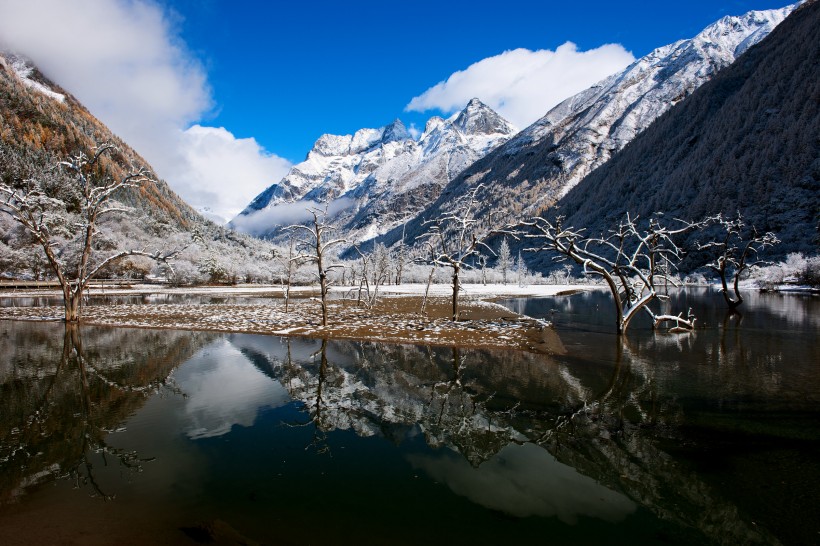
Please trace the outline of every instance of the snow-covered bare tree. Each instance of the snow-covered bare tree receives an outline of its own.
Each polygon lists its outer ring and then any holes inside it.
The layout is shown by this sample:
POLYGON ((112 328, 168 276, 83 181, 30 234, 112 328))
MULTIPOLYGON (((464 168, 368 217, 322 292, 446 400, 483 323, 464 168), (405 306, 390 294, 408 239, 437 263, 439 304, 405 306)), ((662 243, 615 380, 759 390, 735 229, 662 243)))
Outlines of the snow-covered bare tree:
POLYGON ((421 315, 425 314, 429 296, 430 288, 433 282, 436 272, 437 266, 434 242, 433 240, 428 239, 414 249, 414 254, 413 263, 418 265, 425 264, 430 264, 430 269, 426 279, 425 290, 422 299, 420 310, 421 315))
POLYGON ((109 143, 95 148, 91 157, 81 152, 61 162, 52 170, 40 172, 38 176, 0 182, 0 211, 7 214, 30 234, 43 251, 49 266, 58 280, 63 296, 66 322, 77 322, 80 318, 84 293, 90 281, 102 271, 129 256, 144 256, 166 264, 178 251, 163 253, 158 250, 149 253, 144 249, 113 250, 100 243, 98 222, 110 214, 128 212, 126 208, 114 199, 116 193, 126 188, 136 188, 152 179, 151 173, 145 167, 134 167, 119 178, 108 176, 100 164, 103 154, 119 154, 119 149, 109 143), (109 252, 103 259, 98 255, 102 252, 109 252))
POLYGON ((298 254, 290 259, 295 262, 311 262, 316 264, 317 269, 316 273, 319 281, 320 289, 320 298, 323 326, 328 324, 327 295, 330 285, 329 273, 333 270, 344 266, 329 263, 329 251, 334 247, 346 241, 341 238, 328 238, 336 229, 327 221, 328 211, 328 204, 322 209, 312 207, 307 209, 312 218, 307 224, 295 224, 287 226, 286 229, 302 236, 298 246, 298 254))
POLYGON ((520 250, 518 256, 516 263, 516 269, 517 283, 519 287, 524 287, 526 284, 526 279, 529 272, 520 250))
POLYGON ((404 269, 407 262, 407 253, 405 241, 407 220, 409 215, 405 216, 405 221, 402 227, 402 235, 398 244, 395 248, 394 257, 393 261, 395 270, 395 284, 398 285, 402 283, 404 269))
POLYGON ((737 217, 733 219, 726 218, 721 214, 708 218, 705 223, 718 225, 721 229, 721 240, 713 241, 698 245, 698 250, 712 252, 715 258, 706 265, 717 273, 721 279, 723 296, 729 308, 733 310, 742 304, 743 297, 740 291, 739 284, 742 276, 749 268, 769 263, 757 259, 757 254, 765 248, 779 243, 777 236, 773 232, 759 233, 754 226, 747 226, 743 220, 742 215, 738 212, 737 217), (731 293, 728 285, 730 277, 732 281, 731 293))
POLYGON ((289 309, 290 293, 295 266, 299 265, 294 260, 295 255, 294 250, 295 243, 293 234, 288 237, 287 248, 287 252, 274 253, 274 258, 278 258, 281 263, 280 283, 283 291, 284 307, 286 314, 289 309))
POLYGON ((638 223, 638 218, 627 217, 607 235, 592 237, 585 235, 583 230, 563 226, 563 220, 560 216, 554 223, 540 217, 519 224, 527 229, 522 236, 537 242, 538 246, 525 249, 534 252, 549 251, 557 253, 559 259, 570 259, 583 266, 585 273, 602 277, 611 291, 615 305, 617 334, 624 334, 633 318, 643 309, 651 315, 655 327, 666 321, 675 322, 676 327, 694 328, 694 318, 690 313, 684 318, 682 314, 676 315, 657 314, 648 306, 653 300, 666 298, 658 290, 657 283, 668 281, 674 283, 663 271, 674 269, 684 252, 674 241, 673 237, 696 228, 701 225, 677 220, 678 227, 672 228, 663 225, 658 217, 652 217, 642 228, 638 223))
POLYGON ((373 249, 371 261, 372 265, 371 275, 373 284, 386 284, 389 278, 391 266, 391 256, 389 251, 383 243, 376 243, 373 249))
POLYGON ((379 244, 374 247, 373 252, 369 254, 364 252, 356 245, 353 249, 360 255, 361 273, 359 280, 358 303, 364 301, 366 308, 372 308, 377 303, 379 287, 387 282, 390 272, 388 251, 383 244, 379 244), (362 297, 364 292, 364 300, 362 297))
POLYGON ((478 193, 484 186, 480 184, 462 198, 454 207, 437 218, 427 221, 428 231, 417 238, 429 248, 431 262, 435 265, 452 268, 452 320, 457 322, 459 313, 458 298, 461 270, 472 267, 470 259, 476 256, 484 249, 491 254, 495 254, 484 241, 493 232, 489 224, 492 220, 488 218, 481 220, 475 217, 478 193))
POLYGON ((512 264, 512 260, 510 248, 506 238, 504 238, 501 243, 498 251, 497 268, 501 271, 503 283, 505 286, 507 283, 507 274, 512 264))
POLYGON ((481 276, 481 280, 482 284, 486 286, 487 282, 486 268, 487 264, 487 255, 479 254, 477 259, 480 267, 481 276))

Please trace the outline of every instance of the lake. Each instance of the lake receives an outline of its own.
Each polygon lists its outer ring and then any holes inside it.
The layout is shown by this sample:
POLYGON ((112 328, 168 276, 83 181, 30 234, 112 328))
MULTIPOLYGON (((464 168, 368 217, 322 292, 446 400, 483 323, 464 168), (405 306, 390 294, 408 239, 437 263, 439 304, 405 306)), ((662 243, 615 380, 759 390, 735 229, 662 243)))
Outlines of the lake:
POLYGON ((516 299, 502 302, 513 310, 554 321, 556 340, 549 355, 495 351, 181 331, 87 327, 66 330, 62 324, 0 321, 0 543, 123 544, 495 544, 534 541, 564 544, 810 544, 820 542, 816 512, 820 502, 820 297, 750 293, 740 315, 727 314, 718 293, 706 288, 672 292, 667 309, 695 311, 698 330, 685 334, 654 333, 644 319, 634 323, 623 341, 614 334, 609 298, 601 291, 546 299, 516 299))

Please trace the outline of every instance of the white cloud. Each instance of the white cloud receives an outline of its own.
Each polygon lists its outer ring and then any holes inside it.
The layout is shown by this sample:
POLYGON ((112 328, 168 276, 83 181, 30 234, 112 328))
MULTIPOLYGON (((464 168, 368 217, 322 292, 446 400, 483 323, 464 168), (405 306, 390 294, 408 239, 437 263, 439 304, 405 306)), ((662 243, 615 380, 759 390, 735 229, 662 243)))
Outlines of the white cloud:
POLYGON ((433 455, 416 454, 407 456, 413 467, 422 469, 433 479, 446 485, 455 493, 483 506, 519 517, 539 516, 544 517, 556 517, 567 524, 575 524, 582 515, 610 522, 620 522, 636 510, 636 505, 627 497, 600 484, 569 466, 560 463, 544 449, 533 444, 516 445, 511 443, 489 460, 474 469, 464 457, 446 451, 433 455))
POLYGON ((544 50, 533 51, 521 48, 509 51, 478 61, 464 70, 453 73, 447 80, 438 83, 410 101, 405 110, 421 112, 432 109, 439 109, 448 114, 460 109, 472 98, 477 97, 518 127, 526 127, 541 117, 563 100, 591 86, 604 78, 621 70, 634 61, 633 55, 618 44, 607 44, 588 51, 579 51, 574 43, 566 42, 554 51, 544 50))
MULTIPOLYGON (((246 233, 260 235, 267 229, 274 225, 284 225, 302 223, 312 219, 310 209, 323 210, 325 205, 314 201, 306 200, 293 203, 281 203, 268 208, 257 211, 245 216, 237 216, 231 222, 232 226, 239 231, 246 233)), ((331 218, 354 204, 352 199, 341 197, 330 202, 327 207, 327 216, 331 218)))
POLYGON ((407 129, 409 133, 413 139, 418 140, 422 134, 422 131, 413 123, 411 123, 409 127, 407 129))
POLYGON ((249 427, 253 425, 261 407, 281 407, 290 401, 290 397, 282 385, 266 376, 251 363, 248 358, 226 340, 222 340, 209 345, 192 359, 198 362, 196 367, 181 366, 174 377, 187 396, 185 400, 186 433, 191 439, 219 436, 229 433, 234 426, 249 427))
POLYGON ((207 206, 222 217, 228 217, 250 201, 258 192, 282 175, 282 167, 288 165, 287 161, 267 153, 252 139, 237 139, 226 130, 191 125, 210 112, 213 102, 205 70, 179 39, 172 23, 173 16, 149 0, 0 0, 0 48, 11 50, 31 58, 41 71, 74 95, 96 116, 147 159, 161 176, 187 201, 197 208, 207 206), (204 160, 202 151, 206 150, 225 164, 217 167, 217 159, 204 160), (265 165, 277 170, 265 173, 265 165))
POLYGON ((198 208, 208 207, 228 220, 239 213, 261 190, 285 176, 291 165, 287 160, 268 153, 252 138, 239 139, 224 128, 217 128, 195 125, 179 134, 179 155, 171 164, 164 166, 178 191, 186 196, 189 203, 198 208), (209 204, 215 202, 221 203, 219 210, 209 204))

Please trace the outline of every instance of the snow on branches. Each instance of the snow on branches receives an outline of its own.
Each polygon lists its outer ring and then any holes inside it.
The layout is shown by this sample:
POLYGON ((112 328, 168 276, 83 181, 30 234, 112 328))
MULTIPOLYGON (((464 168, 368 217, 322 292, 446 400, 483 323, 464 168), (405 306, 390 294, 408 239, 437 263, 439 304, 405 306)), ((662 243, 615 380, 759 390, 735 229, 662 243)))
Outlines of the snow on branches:
POLYGON ((130 211, 113 199, 115 193, 126 188, 135 188, 153 179, 145 167, 134 167, 122 177, 114 178, 106 175, 100 164, 102 156, 119 152, 118 148, 108 143, 95 148, 91 157, 81 152, 57 163, 57 169, 43 173, 36 177, 12 180, 0 183, 0 211, 8 215, 31 235, 42 249, 50 266, 58 280, 63 294, 66 322, 79 321, 83 294, 90 281, 107 267, 128 256, 143 256, 168 264, 177 252, 149 251, 133 249, 116 251, 104 258, 96 257, 95 237, 98 233, 98 221, 108 214, 130 211))
POLYGON ((342 238, 328 238, 335 231, 335 227, 327 221, 328 211, 328 201, 323 209, 311 207, 307 209, 313 218, 307 225, 301 224, 288 225, 285 229, 295 234, 301 234, 301 239, 298 246, 299 254, 291 258, 291 261, 296 263, 309 262, 315 263, 317 267, 317 275, 320 286, 320 299, 322 315, 322 325, 326 327, 328 320, 327 294, 330 284, 329 274, 332 270, 343 266, 329 263, 329 252, 331 248, 347 241, 342 238))
POLYGON ((554 223, 540 217, 518 224, 526 229, 522 236, 538 245, 524 249, 531 252, 551 251, 557 253, 559 259, 570 259, 583 267, 585 273, 600 276, 607 284, 613 296, 616 310, 616 329, 619 334, 624 334, 633 318, 643 309, 651 316, 655 327, 666 321, 674 322, 677 328, 694 328, 694 318, 690 313, 686 316, 657 314, 648 306, 653 300, 665 298, 658 291, 660 281, 675 284, 671 274, 683 255, 683 251, 674 241, 675 236, 699 227, 701 224, 675 220, 676 227, 665 226, 658 215, 642 225, 628 213, 615 229, 597 237, 585 235, 584 230, 565 226, 561 217, 557 218, 554 223))
POLYGON ((495 257, 495 252, 484 242, 488 237, 496 232, 492 230, 493 216, 482 219, 476 218, 477 196, 484 186, 480 184, 469 192, 451 209, 442 213, 439 217, 426 221, 427 231, 418 237, 416 241, 425 245, 432 265, 452 268, 453 293, 452 300, 452 320, 457 322, 459 313, 458 296, 460 285, 460 272, 464 269, 473 267, 471 260, 485 250, 495 257))
POLYGON ((743 220, 742 216, 739 211, 735 219, 725 218, 722 214, 706 218, 705 223, 720 226, 722 237, 718 240, 697 245, 699 250, 712 253, 715 258, 705 265, 716 272, 721 279, 723 296, 729 308, 733 310, 742 304, 743 298, 739 288, 739 282, 743 273, 751 267, 763 265, 769 263, 757 259, 757 255, 765 248, 779 243, 777 236, 773 232, 759 233, 754 226, 747 226, 743 220), (732 280, 732 293, 730 294, 728 283, 730 276, 732 280))

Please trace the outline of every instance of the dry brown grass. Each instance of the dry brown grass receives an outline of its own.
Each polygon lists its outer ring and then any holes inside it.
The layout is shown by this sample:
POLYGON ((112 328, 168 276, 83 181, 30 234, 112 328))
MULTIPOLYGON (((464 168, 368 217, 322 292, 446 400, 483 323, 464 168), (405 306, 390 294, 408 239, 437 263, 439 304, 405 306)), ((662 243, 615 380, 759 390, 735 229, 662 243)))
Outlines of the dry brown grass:
MULTIPOLYGON (((450 321, 450 300, 446 298, 431 298, 428 302, 425 315, 420 314, 421 296, 383 297, 371 310, 348 300, 334 300, 329 305, 330 325, 321 326, 319 303, 309 299, 293 299, 286 314, 282 300, 274 300, 269 304, 148 304, 90 305, 84 308, 82 322, 89 325, 236 332, 333 339, 347 339, 416 344, 508 349, 547 353, 563 353, 563 347, 554 332, 542 322, 516 314, 499 305, 477 300, 463 300, 460 321, 450 321)), ((0 319, 23 320, 59 320, 63 312, 57 307, 0 308, 0 319)))

